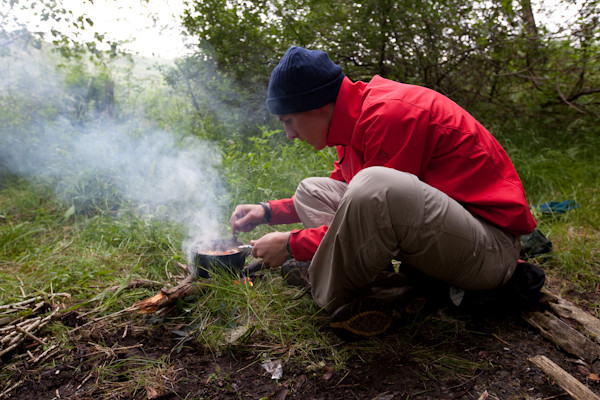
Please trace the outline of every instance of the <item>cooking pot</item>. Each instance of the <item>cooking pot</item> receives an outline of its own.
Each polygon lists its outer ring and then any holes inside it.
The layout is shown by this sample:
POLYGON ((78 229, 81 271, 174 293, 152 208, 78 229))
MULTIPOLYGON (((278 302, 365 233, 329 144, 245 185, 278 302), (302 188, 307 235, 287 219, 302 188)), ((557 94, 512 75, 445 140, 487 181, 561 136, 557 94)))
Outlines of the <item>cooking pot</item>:
POLYGON ((218 239, 194 243, 191 247, 192 266, 191 270, 197 277, 208 278, 212 269, 224 269, 236 273, 241 272, 245 265, 245 259, 251 252, 252 246, 244 244, 234 239, 218 239))

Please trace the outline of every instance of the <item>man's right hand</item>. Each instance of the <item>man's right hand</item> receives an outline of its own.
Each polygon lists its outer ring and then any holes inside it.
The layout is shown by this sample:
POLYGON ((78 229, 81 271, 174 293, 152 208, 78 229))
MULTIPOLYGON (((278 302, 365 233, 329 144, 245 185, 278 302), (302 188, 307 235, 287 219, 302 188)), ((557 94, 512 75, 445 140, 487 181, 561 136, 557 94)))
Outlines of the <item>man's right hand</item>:
POLYGON ((230 225, 234 236, 236 231, 243 232, 249 232, 259 225, 265 223, 265 209, 259 204, 243 204, 236 207, 230 219, 230 225))

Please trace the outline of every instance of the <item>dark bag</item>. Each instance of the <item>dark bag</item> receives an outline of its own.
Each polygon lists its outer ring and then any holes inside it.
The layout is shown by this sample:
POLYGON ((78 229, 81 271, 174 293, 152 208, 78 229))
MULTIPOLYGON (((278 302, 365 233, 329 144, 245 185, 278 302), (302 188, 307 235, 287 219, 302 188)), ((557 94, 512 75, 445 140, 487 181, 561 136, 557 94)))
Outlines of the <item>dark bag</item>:
POLYGON ((551 241, 547 239, 545 235, 536 228, 532 233, 521 237, 521 241, 522 249, 521 247, 520 258, 525 259, 534 258, 541 255, 550 253, 553 251, 553 247, 551 241))
POLYGON ((450 296, 452 304, 460 309, 464 309, 472 311, 512 311, 525 308, 534 305, 537 301, 541 290, 545 282, 545 273, 540 267, 523 261, 519 261, 514 273, 508 281, 502 286, 495 289, 483 291, 461 291, 454 288, 450 288, 450 296))

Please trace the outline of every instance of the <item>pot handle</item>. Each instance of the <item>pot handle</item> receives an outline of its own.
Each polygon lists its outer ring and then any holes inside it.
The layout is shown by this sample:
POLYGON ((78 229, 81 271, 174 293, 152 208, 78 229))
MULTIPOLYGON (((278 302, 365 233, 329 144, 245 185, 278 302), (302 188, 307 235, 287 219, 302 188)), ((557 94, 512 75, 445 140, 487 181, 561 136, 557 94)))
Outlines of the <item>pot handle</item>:
POLYGON ((237 247, 241 253, 243 257, 246 257, 251 254, 253 247, 252 245, 241 245, 237 247))

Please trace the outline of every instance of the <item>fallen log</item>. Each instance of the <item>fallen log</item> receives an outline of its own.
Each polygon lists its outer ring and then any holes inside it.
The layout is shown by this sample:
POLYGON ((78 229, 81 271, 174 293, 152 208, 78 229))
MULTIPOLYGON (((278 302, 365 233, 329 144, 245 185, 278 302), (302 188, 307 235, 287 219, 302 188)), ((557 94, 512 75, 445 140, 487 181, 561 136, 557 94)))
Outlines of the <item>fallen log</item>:
POLYGON ((588 337, 600 344, 600 320, 587 312, 581 309, 572 303, 564 299, 554 295, 549 294, 547 303, 551 308, 554 313, 563 318, 576 322, 578 325, 578 329, 588 337))
POLYGON ((592 363, 600 357, 600 347, 581 333, 567 324, 556 316, 547 311, 543 312, 523 312, 521 315, 527 322, 538 329, 543 336, 556 344, 565 351, 586 361, 592 363))
POLYGON ((600 400, 600 398, 587 387, 580 382, 545 356, 541 355, 537 355, 528 359, 553 379, 572 397, 577 400, 600 400))
POLYGON ((172 288, 163 288, 155 295, 149 298, 137 302, 132 306, 128 308, 128 311, 135 311, 141 314, 145 314, 154 313, 161 309, 167 308, 173 305, 179 300, 196 294, 202 291, 210 284, 209 280, 196 281, 195 275, 190 274, 176 286, 172 288))

